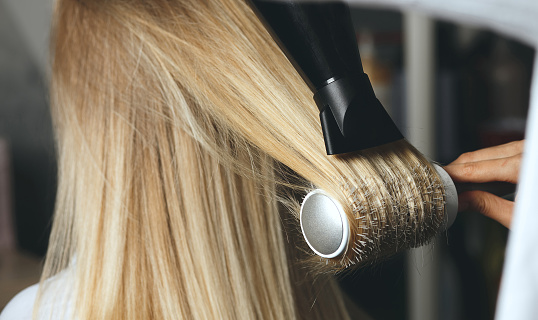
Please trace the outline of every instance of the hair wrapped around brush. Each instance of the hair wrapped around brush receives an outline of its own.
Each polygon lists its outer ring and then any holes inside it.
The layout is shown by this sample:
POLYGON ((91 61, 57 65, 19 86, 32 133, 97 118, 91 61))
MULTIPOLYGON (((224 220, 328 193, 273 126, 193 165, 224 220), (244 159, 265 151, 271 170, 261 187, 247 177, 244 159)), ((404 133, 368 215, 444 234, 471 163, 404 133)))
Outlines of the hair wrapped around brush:
POLYGON ((277 189, 306 192, 313 186, 324 189, 343 204, 351 224, 351 245, 345 254, 329 261, 310 258, 328 271, 374 262, 394 253, 430 241, 442 222, 444 205, 442 185, 430 163, 405 141, 344 156, 326 156, 316 107, 310 91, 245 2, 237 0, 128 0, 57 0, 51 49, 53 55, 51 102, 58 148, 59 178, 56 212, 43 279, 56 275, 67 267, 72 268, 77 319, 155 319, 189 318, 206 319, 299 318, 320 319, 348 317, 338 289, 330 276, 320 276, 323 281, 313 281, 296 261, 297 245, 307 250, 304 241, 289 239, 281 223, 291 220, 288 212, 279 213, 277 189))

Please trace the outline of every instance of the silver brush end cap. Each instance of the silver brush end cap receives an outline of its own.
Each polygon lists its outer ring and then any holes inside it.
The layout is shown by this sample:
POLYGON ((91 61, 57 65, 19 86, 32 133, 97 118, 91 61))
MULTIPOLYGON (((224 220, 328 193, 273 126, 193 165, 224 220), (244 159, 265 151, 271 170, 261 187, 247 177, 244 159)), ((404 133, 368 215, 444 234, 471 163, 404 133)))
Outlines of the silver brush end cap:
POLYGON ((303 235, 310 248, 318 255, 325 258, 333 258, 338 256, 344 252, 347 247, 349 239, 349 224, 345 213, 341 204, 322 190, 318 189, 307 194, 302 204, 300 214, 300 222, 303 235))

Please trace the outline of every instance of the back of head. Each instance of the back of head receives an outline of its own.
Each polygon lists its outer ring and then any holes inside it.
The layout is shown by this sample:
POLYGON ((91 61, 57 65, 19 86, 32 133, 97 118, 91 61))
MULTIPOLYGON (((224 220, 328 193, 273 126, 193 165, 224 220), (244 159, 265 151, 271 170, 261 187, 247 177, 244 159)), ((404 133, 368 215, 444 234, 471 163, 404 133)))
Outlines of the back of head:
POLYGON ((429 240, 437 230, 443 215, 443 193, 439 180, 424 157, 405 142, 344 156, 326 157, 318 116, 309 90, 244 1, 235 0, 199 0, 111 1, 57 0, 53 42, 52 110, 56 129, 59 160, 59 185, 56 213, 44 276, 44 280, 69 266, 74 269, 77 315, 80 319, 257 318, 345 318, 347 314, 331 277, 321 276, 316 284, 297 262, 295 247, 307 248, 303 241, 294 241, 297 210, 279 214, 277 190, 305 191, 315 186, 324 189, 343 203, 350 220, 352 245, 344 255, 330 260, 311 258, 318 271, 338 271, 355 264, 362 265, 429 240), (291 220, 290 237, 282 233, 291 220))

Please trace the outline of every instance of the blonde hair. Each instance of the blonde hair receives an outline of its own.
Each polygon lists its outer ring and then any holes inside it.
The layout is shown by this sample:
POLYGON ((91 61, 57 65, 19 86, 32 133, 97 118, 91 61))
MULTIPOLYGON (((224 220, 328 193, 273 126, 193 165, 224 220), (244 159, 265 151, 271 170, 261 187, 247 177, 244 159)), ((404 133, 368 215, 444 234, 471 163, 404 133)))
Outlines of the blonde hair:
POLYGON ((298 262, 298 246, 306 251, 306 245, 295 238, 297 209, 291 217, 278 205, 277 190, 307 190, 315 186, 324 189, 344 203, 350 219, 353 244, 343 256, 329 260, 311 258, 311 262, 332 271, 381 259, 389 254, 430 240, 443 218, 442 188, 428 161, 404 141, 351 155, 328 157, 325 153, 317 110, 310 91, 244 1, 234 0, 198 0, 110 1, 57 0, 53 42, 52 112, 55 124, 59 159, 59 183, 55 219, 42 280, 48 279, 69 266, 73 268, 77 319, 174 319, 178 318, 225 319, 253 318, 298 319, 348 318, 339 290, 331 276, 315 275, 298 262))

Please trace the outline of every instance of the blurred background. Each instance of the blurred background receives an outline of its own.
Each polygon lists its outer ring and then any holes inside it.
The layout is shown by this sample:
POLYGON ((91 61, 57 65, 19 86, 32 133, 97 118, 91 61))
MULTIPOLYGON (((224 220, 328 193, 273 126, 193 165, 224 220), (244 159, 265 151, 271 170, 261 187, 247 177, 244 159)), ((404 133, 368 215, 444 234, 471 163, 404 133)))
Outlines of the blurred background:
MULTIPOLYGON (((407 137, 433 160, 446 165, 462 153, 523 138, 529 99, 529 92, 534 50, 516 41, 483 29, 442 21, 419 18, 426 23, 410 41, 416 31, 408 15, 396 11, 368 9, 353 7, 352 11, 364 69, 370 75, 376 94, 407 137), (419 114, 428 114, 431 120, 415 120, 410 105, 409 89, 412 85, 410 54, 417 56, 408 44, 417 39, 423 58, 419 62, 425 73, 422 91, 430 94, 419 108, 419 114), (431 33, 425 37, 420 35, 425 30, 431 33)), ((48 110, 48 32, 52 7, 52 0, 0 0, 0 309, 21 289, 38 281, 42 260, 46 251, 55 194, 56 175, 52 127, 48 110)), ((438 237, 432 245, 398 256, 374 266, 339 276, 346 292, 368 313, 375 319, 492 319, 502 270, 507 234, 507 229, 475 213, 464 213, 459 215, 452 228, 438 237)))
POLYGON ((50 27, 52 0, 0 0, 0 309, 20 290, 38 281, 42 258, 46 251, 51 218, 54 205, 56 182, 54 147, 51 122, 48 108, 47 87, 48 31, 50 27))

